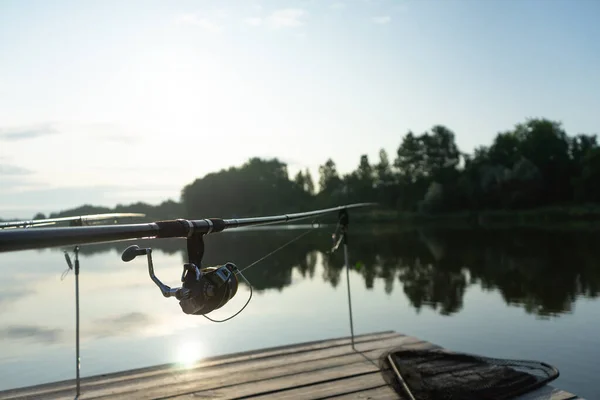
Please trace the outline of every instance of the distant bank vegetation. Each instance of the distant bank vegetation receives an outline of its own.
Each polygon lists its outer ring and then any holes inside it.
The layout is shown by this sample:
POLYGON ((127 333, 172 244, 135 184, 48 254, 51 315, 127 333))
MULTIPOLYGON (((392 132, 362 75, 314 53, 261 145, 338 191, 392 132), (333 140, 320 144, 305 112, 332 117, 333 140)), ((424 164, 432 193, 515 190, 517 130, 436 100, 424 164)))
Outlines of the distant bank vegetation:
POLYGON ((443 125, 433 126, 430 131, 417 134, 410 131, 403 136, 392 161, 384 149, 380 150, 378 161, 372 162, 366 155, 362 155, 355 170, 347 174, 340 174, 333 159, 328 159, 319 168, 319 175, 315 181, 308 170, 298 172, 293 178, 289 176, 286 164, 277 159, 252 158, 242 165, 207 174, 184 187, 178 202, 170 200, 157 205, 138 203, 108 208, 88 205, 48 215, 53 217, 105 212, 145 212, 151 219, 250 216, 283 213, 364 201, 377 201, 382 207, 369 215, 374 220, 425 220, 455 218, 483 222, 496 219, 516 220, 527 219, 540 220, 597 219, 600 215, 600 149, 596 135, 580 133, 568 136, 560 123, 546 119, 529 119, 510 130, 498 133, 491 145, 478 147, 471 155, 461 151, 455 143, 455 133, 443 125))

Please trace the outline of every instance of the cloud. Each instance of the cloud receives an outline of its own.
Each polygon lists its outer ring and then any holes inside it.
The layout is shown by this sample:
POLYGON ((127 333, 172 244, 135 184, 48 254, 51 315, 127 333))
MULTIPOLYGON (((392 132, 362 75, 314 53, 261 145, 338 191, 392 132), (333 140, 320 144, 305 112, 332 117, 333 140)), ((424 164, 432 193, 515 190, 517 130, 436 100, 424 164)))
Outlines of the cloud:
MULTIPOLYGON (((0 191, 3 195, 1 201, 9 197, 9 193, 18 190, 23 190, 29 188, 37 188, 41 185, 31 181, 31 176, 35 173, 32 170, 9 163, 3 163, 2 160, 10 160, 5 157, 0 157, 0 191)), ((20 202, 16 201, 17 205, 20 202)))
POLYGON ((13 141, 29 139, 50 135, 56 134, 59 132, 49 124, 42 124, 38 125, 24 127, 0 128, 0 139, 8 141, 13 141))
POLYGON ((122 315, 95 320, 93 324, 94 325, 89 334, 98 337, 106 337, 119 335, 121 334, 136 333, 143 329, 150 326, 156 322, 153 318, 146 314, 139 312, 133 312, 122 315))
POLYGON ((14 289, 10 287, 1 291, 0 292, 0 313, 10 309, 11 304, 27 296, 34 294, 35 292, 29 289, 14 289))
POLYGON ((32 173, 33 171, 18 166, 7 164, 0 164, 0 176, 4 177, 8 175, 28 175, 32 173))
POLYGON ((3 195, 0 199, 0 217, 3 217, 1 210, 6 207, 14 209, 20 209, 24 210, 28 208, 17 198, 20 193, 31 191, 41 190, 49 186, 31 179, 33 172, 30 174, 0 175, 0 191, 3 195), (12 197, 14 201, 10 201, 12 197))
POLYGON ((391 21, 391 17, 389 16, 379 16, 377 17, 373 17, 372 19, 373 23, 381 25, 387 24, 391 21))
POLYGON ((177 17, 176 22, 182 25, 189 25, 196 26, 208 32, 215 33, 220 33, 223 29, 220 25, 213 21, 209 19, 192 13, 184 14, 177 17))
POLYGON ((303 17, 307 14, 305 10, 301 9, 287 8, 289 9, 283 9, 277 10, 271 13, 267 19, 268 24, 274 29, 291 28, 296 28, 300 27, 304 25, 303 17))
POLYGON ((252 26, 258 26, 262 25, 263 21, 262 18, 258 17, 249 17, 251 18, 246 18, 245 21, 246 24, 252 26))
MULTIPOLYGON (((96 122, 76 123, 60 122, 60 131, 56 128, 56 124, 42 124, 30 126, 10 127, 0 128, 0 140, 11 141, 26 140, 60 133, 64 134, 74 132, 85 131, 88 136, 94 139, 104 141, 132 142, 139 139, 125 133, 119 125, 109 122, 96 122)), ((3 157, 0 157, 1 162, 3 157)))
POLYGON ((42 327, 25 325, 13 325, 0 329, 0 338, 11 340, 31 340, 35 342, 57 343, 61 340, 63 333, 63 329, 50 329, 42 327))
POLYGON ((334 3, 333 3, 329 6, 331 9, 338 10, 344 9, 346 7, 345 3, 341 2, 336 2, 334 3))

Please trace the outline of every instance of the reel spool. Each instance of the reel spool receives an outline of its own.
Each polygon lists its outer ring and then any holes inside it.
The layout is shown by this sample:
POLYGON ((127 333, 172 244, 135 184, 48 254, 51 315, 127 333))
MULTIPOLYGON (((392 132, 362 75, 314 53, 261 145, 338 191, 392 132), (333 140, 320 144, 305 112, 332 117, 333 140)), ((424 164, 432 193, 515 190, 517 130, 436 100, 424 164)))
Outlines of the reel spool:
POLYGON ((184 265, 184 272, 182 276, 182 288, 187 290, 188 296, 181 299, 179 303, 184 313, 195 315, 201 315, 209 313, 224 306, 237 292, 239 282, 236 275, 237 267, 231 262, 219 267, 209 267, 200 269, 194 264, 188 263, 184 265))

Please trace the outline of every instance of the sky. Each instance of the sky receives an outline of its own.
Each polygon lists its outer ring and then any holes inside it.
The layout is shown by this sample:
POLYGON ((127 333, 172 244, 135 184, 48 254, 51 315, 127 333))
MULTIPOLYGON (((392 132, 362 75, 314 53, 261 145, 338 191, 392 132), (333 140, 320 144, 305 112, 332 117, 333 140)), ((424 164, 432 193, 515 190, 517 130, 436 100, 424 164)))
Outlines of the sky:
POLYGON ((419 134, 440 123, 453 131, 461 151, 470 152, 477 146, 490 144, 494 136, 533 116, 560 121, 569 134, 599 134, 600 86, 600 1, 594 0, 278 0, 82 1, 0 0, 0 218, 31 218, 37 212, 54 212, 85 204, 111 206, 141 201, 156 204, 168 199, 178 200, 182 187, 207 173, 242 164, 251 157, 278 158, 288 164, 290 175, 308 167, 317 181, 318 167, 331 157, 342 174, 355 169, 363 153, 374 163, 383 147, 393 159, 402 138, 409 130, 419 134))

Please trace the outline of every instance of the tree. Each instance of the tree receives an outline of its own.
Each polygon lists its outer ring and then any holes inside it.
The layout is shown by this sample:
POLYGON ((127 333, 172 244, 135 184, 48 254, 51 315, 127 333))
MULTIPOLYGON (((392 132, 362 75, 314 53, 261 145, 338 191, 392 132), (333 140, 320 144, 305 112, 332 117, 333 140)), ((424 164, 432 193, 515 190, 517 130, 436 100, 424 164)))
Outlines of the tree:
POLYGON ((575 164, 580 165, 583 161, 584 158, 589 151, 598 147, 596 135, 591 135, 579 134, 569 140, 569 153, 571 158, 575 164))
POLYGON ((543 202, 541 205, 564 202, 571 199, 573 193, 570 179, 571 161, 569 155, 569 141, 565 132, 562 128, 560 123, 544 119, 531 119, 523 123, 517 124, 514 131, 520 142, 520 155, 529 160, 540 170, 543 182, 540 198, 543 202))
POLYGON ((453 132, 441 125, 437 125, 432 128, 431 134, 425 133, 421 140, 423 144, 425 156, 423 163, 423 168, 427 176, 434 181, 441 183, 447 183, 456 178, 457 174, 457 167, 460 161, 460 152, 455 142, 455 136, 453 132))
POLYGON ((360 181, 367 186, 372 186, 374 179, 373 168, 370 164, 367 155, 361 155, 359 165, 357 171, 357 175, 360 181))
POLYGON ((376 164, 374 169, 375 173, 375 179, 374 184, 376 193, 376 197, 381 204, 390 207, 395 207, 396 205, 397 192, 398 186, 395 179, 394 173, 389 162, 387 152, 382 148, 379 153, 379 162, 376 164))
POLYGON ((319 175, 320 173, 319 185, 320 191, 324 193, 331 193, 335 191, 340 189, 341 184, 341 180, 337 171, 336 164, 332 159, 328 159, 325 164, 319 167, 319 175))
POLYGON ((596 147, 595 148, 588 150, 583 158, 581 165, 581 176, 575 180, 577 199, 583 202, 600 202, 600 185, 597 183, 600 182, 600 148, 596 147))
POLYGON ((394 181, 394 177, 388 157, 388 155, 385 149, 380 149, 379 154, 379 162, 375 166, 375 176, 376 174, 375 185, 377 187, 391 185, 394 181))
POLYGON ((304 174, 303 176, 303 171, 298 171, 296 175, 295 176, 294 181, 298 187, 302 188, 304 191, 304 189, 306 185, 306 180, 304 174))
POLYGON ((507 132, 499 133, 494 140, 493 144, 490 146, 489 150, 485 150, 485 155, 488 162, 494 165, 499 165, 510 169, 519 159, 521 155, 521 143, 519 137, 514 133, 516 132, 507 132))
POLYGON ((305 180, 305 190, 311 195, 313 195, 315 191, 314 183, 312 177, 308 168, 306 168, 304 176, 305 180))
POLYGON ((240 167, 234 167, 207 175, 186 186, 182 191, 181 201, 188 216, 206 215, 230 217, 245 215, 261 215, 286 212, 291 208, 305 207, 310 204, 309 196, 289 178, 286 164, 281 162, 277 158, 267 160, 256 158, 251 158, 240 167))
POLYGON ((584 181, 589 178, 582 177, 585 173, 588 177, 590 173, 590 159, 585 158, 596 149, 598 149, 597 139, 596 135, 591 135, 579 134, 571 139, 569 142, 569 152, 571 160, 571 169, 570 173, 574 196, 574 200, 579 201, 586 201, 586 192, 590 191, 586 186, 589 184, 584 181), (584 171, 585 167, 588 170, 584 171))
POLYGON ((409 131, 404 137, 397 151, 397 157, 394 162, 394 166, 398 169, 400 178, 407 183, 413 183, 425 176, 424 166, 425 158, 425 150, 422 138, 414 136, 414 134, 409 131))

